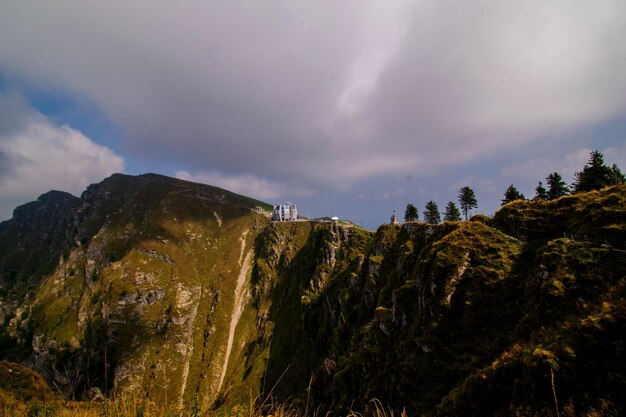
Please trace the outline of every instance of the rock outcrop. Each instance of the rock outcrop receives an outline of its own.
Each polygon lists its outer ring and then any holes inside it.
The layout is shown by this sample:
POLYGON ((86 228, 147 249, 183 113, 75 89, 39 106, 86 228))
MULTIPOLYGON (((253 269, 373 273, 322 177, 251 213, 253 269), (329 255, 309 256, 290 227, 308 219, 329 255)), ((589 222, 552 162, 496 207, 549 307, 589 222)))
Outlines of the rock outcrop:
POLYGON ((307 408, 347 414, 349 410, 367 411, 373 397, 399 412, 403 407, 412 415, 538 415, 554 412, 555 395, 562 410, 582 416, 609 410, 624 413, 626 308, 624 303, 626 266, 626 185, 547 202, 513 202, 503 207, 492 219, 483 216, 472 221, 427 225, 420 222, 382 226, 374 233, 349 225, 303 221, 270 223, 260 209, 268 205, 220 189, 150 174, 137 177, 115 175, 88 188, 80 198, 53 191, 16 210, 13 219, 0 225, 0 350, 2 356, 38 370, 68 396, 88 397, 90 392, 133 392, 153 402, 182 410, 204 410, 270 396, 307 408))

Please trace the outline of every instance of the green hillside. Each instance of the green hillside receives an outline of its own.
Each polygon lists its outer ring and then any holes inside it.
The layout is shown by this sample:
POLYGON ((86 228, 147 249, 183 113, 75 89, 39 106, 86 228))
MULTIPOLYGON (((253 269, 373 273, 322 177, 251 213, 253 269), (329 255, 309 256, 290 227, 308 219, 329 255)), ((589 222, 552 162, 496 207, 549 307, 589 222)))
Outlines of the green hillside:
POLYGON ((515 201, 504 206, 492 219, 479 215, 471 221, 427 225, 420 222, 381 226, 374 234, 349 225, 305 221, 270 223, 266 204, 216 188, 149 174, 136 177, 116 175, 89 187, 79 199, 56 191, 17 209, 12 220, 0 224, 0 311, 2 318, 0 354, 36 370, 66 397, 87 398, 97 389, 105 396, 134 395, 178 413, 231 409, 258 396, 288 403, 304 411, 369 412, 374 398, 397 413, 404 409, 411 415, 433 416, 540 415, 624 415, 625 370, 626 185, 545 201, 515 201))

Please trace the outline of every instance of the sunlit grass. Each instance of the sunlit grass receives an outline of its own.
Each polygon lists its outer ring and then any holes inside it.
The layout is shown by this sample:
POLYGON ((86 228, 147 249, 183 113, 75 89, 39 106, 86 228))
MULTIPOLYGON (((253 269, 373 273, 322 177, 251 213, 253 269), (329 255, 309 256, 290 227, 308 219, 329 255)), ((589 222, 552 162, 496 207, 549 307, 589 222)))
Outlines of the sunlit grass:
MULTIPOLYGON (((306 413, 287 404, 274 402, 270 400, 260 401, 259 398, 250 400, 248 404, 242 404, 224 407, 216 411, 203 411, 198 409, 191 404, 188 410, 182 411, 172 406, 159 405, 133 395, 122 394, 106 401, 69 401, 57 400, 42 402, 38 400, 26 401, 16 398, 5 391, 0 390, 0 417, 125 417, 271 417, 303 417, 306 413)), ((376 417, 387 416, 392 417, 394 414, 377 414, 376 417)), ((312 415, 319 415, 317 412, 312 415)))

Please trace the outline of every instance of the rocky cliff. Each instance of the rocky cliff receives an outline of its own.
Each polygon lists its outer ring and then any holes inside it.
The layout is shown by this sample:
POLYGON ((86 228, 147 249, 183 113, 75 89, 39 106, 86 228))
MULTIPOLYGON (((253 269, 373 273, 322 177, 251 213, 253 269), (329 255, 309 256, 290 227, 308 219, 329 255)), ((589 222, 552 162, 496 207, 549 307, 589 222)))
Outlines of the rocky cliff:
POLYGON ((626 273, 626 187, 622 186, 589 193, 570 196, 549 202, 521 201, 504 206, 492 220, 481 215, 470 221, 431 226, 419 223, 381 226, 369 244, 357 268, 339 278, 303 313, 302 328, 318 360, 311 376, 310 401, 346 414, 349 408, 364 407, 373 397, 398 409, 405 407, 410 415, 472 416, 497 415, 553 415, 555 408, 568 415, 620 415, 626 411, 622 394, 626 388, 624 346, 626 323, 625 285, 626 273))
POLYGON ((375 234, 346 224, 305 222, 270 223, 263 211, 267 205, 220 189, 154 175, 134 177, 115 175, 88 188, 80 198, 53 191, 16 210, 13 219, 0 225, 0 309, 3 318, 1 344, 2 356, 37 369, 68 396, 83 396, 97 388, 106 395, 124 390, 180 410, 208 409, 270 395, 309 410, 367 410, 373 397, 398 410, 405 408, 413 415, 535 415, 553 413, 556 407, 573 415, 624 411, 625 369, 624 361, 626 252, 626 186, 621 186, 546 202, 514 202, 502 208, 492 219, 480 216, 470 221, 431 226, 420 223, 381 226, 375 234))
MULTIPOLYGON (((256 236, 269 224, 267 218, 258 212, 264 204, 219 189, 153 175, 134 177, 115 175, 101 183, 90 186, 79 199, 64 195, 46 194, 36 202, 16 209, 13 220, 3 223, 0 236, 3 247, 0 270, 2 287, 3 339, 5 356, 32 366, 69 396, 76 396, 91 388, 99 388, 104 394, 115 390, 134 391, 158 402, 177 403, 181 408, 195 401, 209 407, 230 384, 244 379, 238 363, 244 356, 245 340, 255 337, 250 281, 256 236)), ((261 378, 254 371, 246 379, 261 378)))

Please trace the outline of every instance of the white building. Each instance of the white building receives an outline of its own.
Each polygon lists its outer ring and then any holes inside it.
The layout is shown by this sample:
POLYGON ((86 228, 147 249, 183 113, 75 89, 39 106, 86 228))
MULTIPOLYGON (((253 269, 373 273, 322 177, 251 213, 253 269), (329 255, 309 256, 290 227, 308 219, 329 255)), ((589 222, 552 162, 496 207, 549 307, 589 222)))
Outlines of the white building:
POLYGON ((296 205, 289 202, 285 202, 287 203, 276 205, 274 206, 273 211, 272 220, 277 221, 294 221, 298 218, 296 205))

